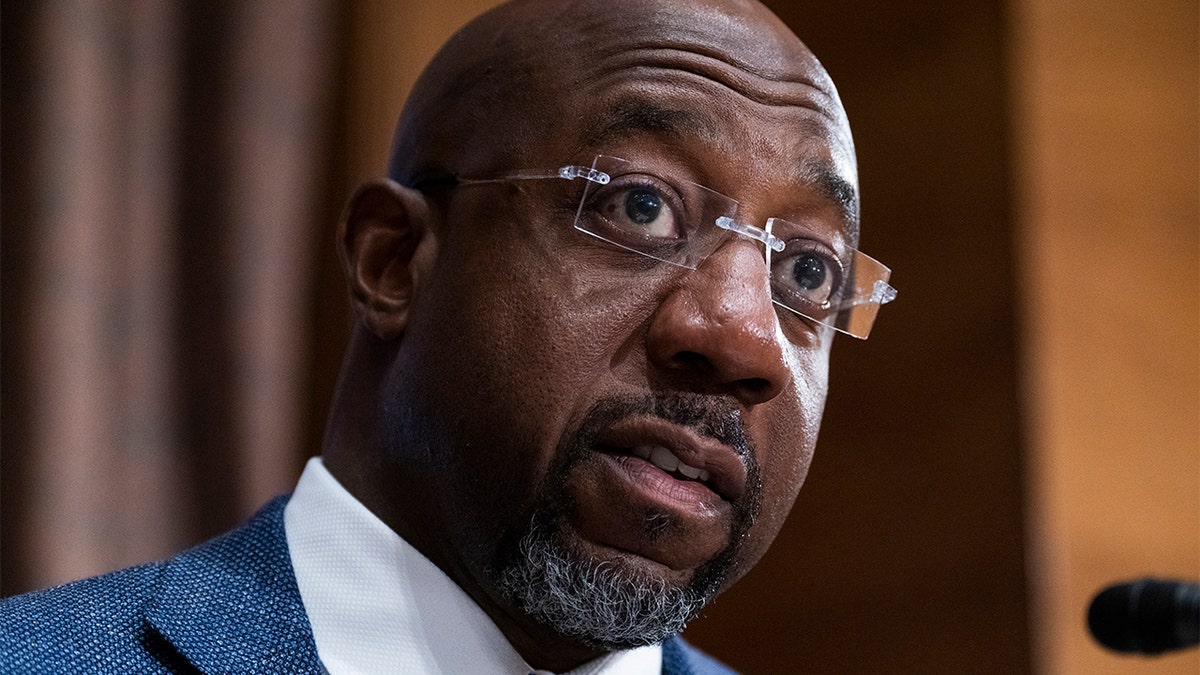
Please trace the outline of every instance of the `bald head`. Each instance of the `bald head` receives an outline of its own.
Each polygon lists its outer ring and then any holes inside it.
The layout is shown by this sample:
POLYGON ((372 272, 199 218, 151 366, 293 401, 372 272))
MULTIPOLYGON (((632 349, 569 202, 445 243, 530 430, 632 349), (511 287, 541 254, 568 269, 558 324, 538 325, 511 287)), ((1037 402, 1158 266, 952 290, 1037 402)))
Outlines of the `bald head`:
MULTIPOLYGON (((519 0, 499 6, 468 23, 438 52, 416 84, 401 115, 388 174, 402 184, 412 185, 428 174, 480 175, 530 163, 537 152, 549 149, 562 157, 621 132, 655 126, 670 133, 673 123, 690 124, 695 131, 706 131, 679 111, 637 103, 638 82, 670 83, 672 79, 706 79, 763 108, 801 106, 815 111, 832 123, 809 128, 824 135, 831 128, 840 142, 852 148, 848 125, 833 83, 812 53, 775 15, 755 0, 618 0, 603 3, 553 0, 519 0)), ((856 201, 841 185, 841 198, 857 208, 856 201)))

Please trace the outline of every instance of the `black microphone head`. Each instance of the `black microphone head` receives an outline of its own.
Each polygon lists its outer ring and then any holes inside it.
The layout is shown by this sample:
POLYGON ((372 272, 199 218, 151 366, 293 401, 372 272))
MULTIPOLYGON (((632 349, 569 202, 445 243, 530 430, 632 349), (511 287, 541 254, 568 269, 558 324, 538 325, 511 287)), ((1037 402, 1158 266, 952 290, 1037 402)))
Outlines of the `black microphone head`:
POLYGON ((1146 578, 1105 588, 1093 600, 1088 611, 1088 625, 1093 636, 1101 644, 1115 651, 1153 654, 1200 644, 1200 584, 1146 578))

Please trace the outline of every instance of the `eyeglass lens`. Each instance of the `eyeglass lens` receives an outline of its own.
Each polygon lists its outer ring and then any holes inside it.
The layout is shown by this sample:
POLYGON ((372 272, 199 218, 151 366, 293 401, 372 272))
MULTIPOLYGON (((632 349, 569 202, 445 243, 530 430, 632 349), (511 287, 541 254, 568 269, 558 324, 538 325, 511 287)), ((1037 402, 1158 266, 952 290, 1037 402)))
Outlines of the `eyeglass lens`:
POLYGON ((787 310, 856 337, 866 338, 880 305, 893 299, 896 293, 887 283, 891 270, 864 254, 849 248, 836 249, 835 245, 808 227, 773 217, 761 228, 738 220, 738 201, 691 181, 660 176, 640 169, 624 159, 598 155, 591 168, 609 176, 605 183, 586 179, 573 227, 619 247, 691 270, 737 232, 764 242, 764 257, 769 267, 773 302, 787 310))

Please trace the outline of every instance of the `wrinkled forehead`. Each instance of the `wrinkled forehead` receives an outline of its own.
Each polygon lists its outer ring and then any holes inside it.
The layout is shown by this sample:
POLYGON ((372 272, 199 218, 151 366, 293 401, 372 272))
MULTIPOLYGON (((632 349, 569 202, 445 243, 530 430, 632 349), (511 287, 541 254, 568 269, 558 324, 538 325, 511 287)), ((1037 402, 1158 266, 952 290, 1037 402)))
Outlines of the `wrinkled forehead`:
POLYGON ((570 3, 570 10, 539 16, 542 27, 523 36, 520 30, 508 34, 515 75, 526 80, 530 102, 551 107, 557 100, 575 120, 604 111, 596 108, 613 95, 612 88, 654 82, 681 86, 704 78, 759 106, 806 109, 823 118, 829 133, 849 135, 842 107, 831 79, 807 47, 774 15, 756 3, 702 2, 670 2, 662 0, 622 0, 602 3, 570 3))
MULTIPOLYGON (((734 165, 745 183, 785 174, 813 184, 842 203, 852 220, 857 211, 856 170, 850 130, 834 85, 816 58, 777 17, 757 3, 734 0, 675 2, 668 0, 611 0, 602 3, 524 0, 501 7, 469 25, 445 47, 424 79, 430 88, 402 121, 401 135, 422 152, 402 152, 405 143, 397 142, 397 158, 424 156, 461 175, 481 175, 583 159, 591 151, 622 155, 632 146, 683 151, 694 168, 734 165)), ((699 183, 711 180, 703 172, 690 176, 699 183)))
POLYGON ((721 60, 747 73, 773 81, 820 80, 814 84, 833 90, 818 61, 796 36, 775 15, 756 3, 694 2, 673 2, 632 0, 618 3, 584 3, 586 13, 580 16, 581 29, 569 32, 575 37, 575 46, 587 52, 588 46, 600 57, 622 52, 653 48, 689 51, 721 60))
POLYGON ((514 73, 525 104, 534 110, 517 110, 512 117, 515 127, 538 127, 535 137, 553 142, 536 145, 557 157, 634 133, 682 136, 687 133, 710 142, 714 151, 744 151, 748 143, 760 149, 771 144, 779 155, 829 155, 805 160, 830 162, 849 182, 854 180, 853 146, 846 119, 834 85, 816 58, 777 17, 757 4, 628 1, 572 4, 571 11, 540 17, 546 24, 538 36, 515 47, 514 73))

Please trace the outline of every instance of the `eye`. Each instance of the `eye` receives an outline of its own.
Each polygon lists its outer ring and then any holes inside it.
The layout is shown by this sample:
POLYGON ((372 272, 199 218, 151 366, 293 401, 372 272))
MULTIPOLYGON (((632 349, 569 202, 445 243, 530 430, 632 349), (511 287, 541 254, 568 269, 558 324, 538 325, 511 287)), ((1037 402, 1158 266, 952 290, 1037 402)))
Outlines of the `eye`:
POLYGON ((630 220, 640 225, 651 224, 660 217, 663 207, 662 203, 658 196, 649 190, 642 189, 628 191, 625 196, 625 211, 630 220))
POLYGON ((663 190, 649 183, 628 183, 623 180, 621 185, 610 185, 597 200, 596 209, 608 225, 624 232, 632 234, 639 238, 676 239, 683 236, 676 210, 663 190))
POLYGON ((837 259, 829 253, 818 250, 816 242, 805 242, 798 245, 791 243, 788 250, 773 259, 771 274, 773 288, 779 301, 799 311, 810 310, 815 308, 828 309, 841 286, 843 271, 837 259))
POLYGON ((807 291, 819 291, 828 284, 830 273, 824 261, 815 255, 807 254, 795 257, 792 273, 798 287, 807 291))

